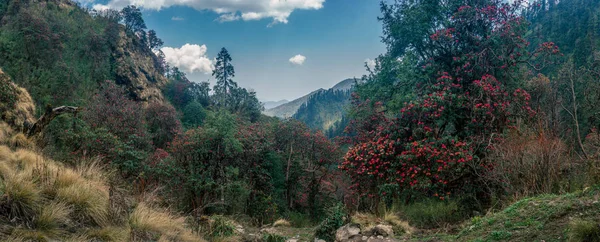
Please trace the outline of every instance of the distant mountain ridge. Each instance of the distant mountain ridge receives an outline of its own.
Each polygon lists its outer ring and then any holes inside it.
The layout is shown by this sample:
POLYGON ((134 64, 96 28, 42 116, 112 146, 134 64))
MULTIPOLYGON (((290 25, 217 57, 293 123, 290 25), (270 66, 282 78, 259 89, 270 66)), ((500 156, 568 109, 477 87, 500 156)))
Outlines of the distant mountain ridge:
POLYGON ((301 105, 305 103, 311 96, 321 91, 325 90, 321 88, 306 95, 289 102, 286 103, 264 111, 263 114, 274 117, 284 118, 288 118, 293 116, 301 105))
POLYGON ((354 78, 348 78, 336 84, 331 88, 326 90, 326 89, 321 88, 301 97, 296 99, 279 105, 274 107, 267 107, 265 102, 265 111, 262 111, 264 115, 282 118, 288 118, 293 116, 297 112, 301 105, 306 104, 310 97, 311 97, 318 93, 331 90, 334 91, 346 91, 352 89, 352 88, 358 79, 354 78))
POLYGON ((289 102, 290 101, 283 99, 285 100, 273 101, 264 101, 262 102, 265 109, 269 109, 285 104, 289 102))

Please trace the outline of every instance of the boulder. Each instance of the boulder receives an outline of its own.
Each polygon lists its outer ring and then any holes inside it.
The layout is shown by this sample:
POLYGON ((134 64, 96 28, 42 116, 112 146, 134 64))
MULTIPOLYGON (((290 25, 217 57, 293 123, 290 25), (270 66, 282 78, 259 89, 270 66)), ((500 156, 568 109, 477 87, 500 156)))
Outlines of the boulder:
POLYGON ((347 241, 351 238, 357 235, 359 235, 361 230, 358 226, 350 224, 348 224, 338 229, 335 236, 336 237, 336 241, 342 242, 343 241, 347 241))

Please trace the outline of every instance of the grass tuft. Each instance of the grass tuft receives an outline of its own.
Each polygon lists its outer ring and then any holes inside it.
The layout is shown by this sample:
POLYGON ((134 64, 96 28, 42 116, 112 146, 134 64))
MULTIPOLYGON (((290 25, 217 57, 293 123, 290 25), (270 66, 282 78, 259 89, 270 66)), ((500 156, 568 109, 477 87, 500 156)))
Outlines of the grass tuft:
POLYGON ((594 241, 600 241, 600 223, 596 221, 596 222, 578 219, 573 221, 569 225, 569 241, 575 242, 594 241))
POLYGON ((57 199, 66 203, 67 204, 72 205, 77 215, 87 219, 90 222, 95 225, 106 225, 108 222, 108 194, 100 190, 88 183, 76 183, 64 188, 59 188, 57 191, 57 199))
POLYGON ((189 231, 185 229, 185 225, 184 218, 174 216, 164 211, 159 211, 150 207, 144 203, 139 203, 135 209, 131 214, 129 220, 129 224, 131 228, 132 240, 155 240, 161 238, 173 241, 200 241, 200 239, 193 236, 189 231))
POLYGON ((291 226, 290 222, 284 219, 280 219, 276 220, 273 224, 273 227, 289 227, 291 226))
POLYGON ((34 221, 35 228, 39 230, 48 231, 53 231, 57 229, 61 226, 66 225, 71 221, 69 217, 73 210, 65 204, 61 203, 53 202, 40 207, 37 218, 34 221))

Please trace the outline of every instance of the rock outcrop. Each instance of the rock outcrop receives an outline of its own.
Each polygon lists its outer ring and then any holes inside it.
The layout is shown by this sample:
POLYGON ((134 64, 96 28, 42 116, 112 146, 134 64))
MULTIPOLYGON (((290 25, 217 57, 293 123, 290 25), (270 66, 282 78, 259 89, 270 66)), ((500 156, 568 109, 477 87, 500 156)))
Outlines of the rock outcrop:
POLYGON ((15 129, 23 132, 26 129, 36 121, 34 116, 35 109, 35 105, 28 91, 12 82, 9 76, 0 69, 0 120, 4 121, 15 129))
POLYGON ((120 36, 116 49, 113 52, 113 57, 117 63, 116 72, 116 83, 125 87, 134 99, 140 101, 153 101, 164 102, 164 98, 160 89, 168 83, 168 79, 162 74, 159 60, 150 49, 144 45, 136 38, 129 36, 121 25, 120 36))

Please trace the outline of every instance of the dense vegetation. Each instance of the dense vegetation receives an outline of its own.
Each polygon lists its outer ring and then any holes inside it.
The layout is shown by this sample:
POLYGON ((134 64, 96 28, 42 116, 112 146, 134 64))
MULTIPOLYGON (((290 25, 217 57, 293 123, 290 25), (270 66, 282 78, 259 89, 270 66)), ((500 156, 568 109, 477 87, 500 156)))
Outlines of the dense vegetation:
MULTIPOLYGON (((308 232, 320 239, 334 240, 336 229, 349 222, 370 228, 379 223, 389 224, 397 235, 410 237, 414 227, 425 230, 454 227, 472 217, 470 225, 457 235, 442 235, 435 239, 476 240, 572 239, 582 241, 598 239, 597 215, 588 212, 597 208, 600 152, 600 91, 597 49, 600 1, 569 0, 532 2, 493 0, 461 1, 381 1, 382 40, 388 50, 377 58, 375 67, 351 91, 331 89, 318 91, 306 97, 291 120, 267 117, 254 91, 237 86, 234 54, 221 48, 212 75, 217 85, 191 82, 180 69, 168 66, 160 49, 162 42, 155 31, 147 29, 139 9, 131 5, 120 11, 88 11, 69 1, 0 1, 0 160, 0 239, 137 241, 158 240, 217 240, 240 233, 233 220, 248 226, 315 227, 308 232), (80 106, 76 115, 61 115, 54 119, 39 136, 27 137, 24 133, 41 113, 47 113, 56 105, 80 106), (500 210, 484 218, 476 215, 500 210)), ((286 238, 267 229, 258 240, 281 241, 286 238)))
POLYGON ((521 0, 512 4, 491 0, 464 3, 451 1, 399 1, 381 4, 384 35, 382 39, 389 50, 378 58, 376 67, 357 88, 353 98, 352 120, 349 129, 356 135, 341 167, 350 174, 357 192, 364 195, 357 205, 361 208, 375 208, 399 202, 406 204, 421 203, 434 197, 443 200, 459 201, 460 207, 468 212, 490 208, 493 200, 512 199, 534 194, 564 192, 597 182, 597 154, 588 152, 597 136, 597 94, 600 90, 594 81, 594 51, 576 52, 597 45, 587 26, 594 26, 594 15, 589 12, 598 3, 571 1, 543 1, 527 7, 521 0), (561 19, 575 15, 580 22, 561 19), (561 44, 571 46, 562 50, 561 44))

